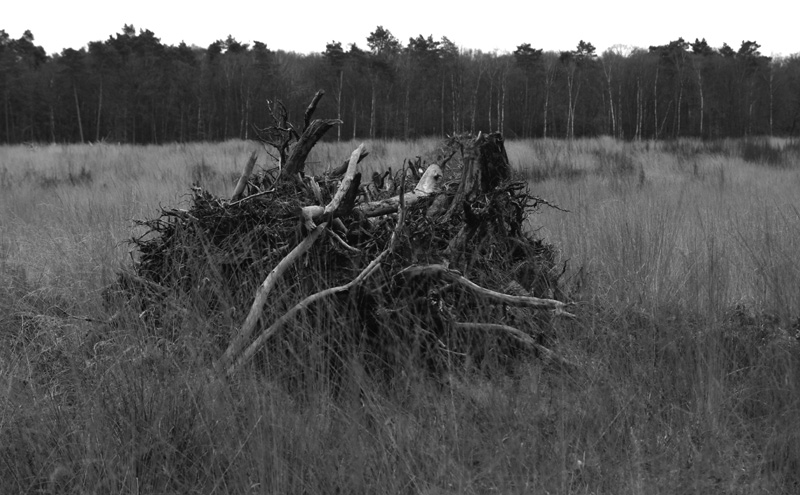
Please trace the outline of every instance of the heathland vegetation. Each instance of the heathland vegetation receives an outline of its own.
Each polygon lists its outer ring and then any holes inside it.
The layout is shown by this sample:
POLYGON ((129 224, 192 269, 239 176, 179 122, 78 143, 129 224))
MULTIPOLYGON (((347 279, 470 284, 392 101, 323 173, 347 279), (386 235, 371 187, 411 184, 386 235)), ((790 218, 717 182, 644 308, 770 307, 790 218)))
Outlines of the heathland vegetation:
POLYGON ((28 142, 74 143, 103 141, 139 144, 247 139, 253 136, 253 128, 270 123, 265 101, 282 102, 293 116, 301 114, 309 95, 322 88, 331 96, 322 101, 320 113, 348 123, 337 131, 339 139, 408 139, 457 133, 500 130, 507 138, 611 136, 628 140, 691 137, 719 139, 758 135, 793 136, 800 135, 800 58, 796 55, 772 58, 762 55, 755 40, 712 48, 704 39, 692 42, 679 38, 646 48, 615 46, 599 55, 591 43, 581 40, 574 49, 548 53, 525 42, 510 53, 487 53, 461 48, 451 39, 419 36, 404 43, 380 25, 369 35, 364 48, 333 41, 311 54, 292 53, 260 42, 243 43, 230 36, 205 47, 164 45, 155 33, 128 25, 105 40, 88 41, 87 48, 70 48, 48 56, 28 31, 17 40, 0 30, 0 142, 8 144, 28 142))
MULTIPOLYGON (((255 145, 245 141, 159 145, 15 145, 0 147, 0 493, 739 493, 796 493, 800 482, 800 262, 796 254, 800 239, 800 146, 789 139, 632 141, 585 137, 568 141, 523 139, 505 142, 512 166, 534 193, 570 211, 544 208, 526 226, 556 246, 566 267, 561 289, 577 319, 552 321, 549 346, 578 366, 568 370, 531 356, 511 370, 478 370, 458 366, 445 376, 405 373, 388 384, 366 373, 355 362, 335 381, 313 362, 299 362, 312 370, 300 388, 275 379, 267 369, 249 369, 227 382, 215 379, 208 360, 208 342, 198 337, 232 331, 190 314, 168 329, 134 309, 114 321, 102 293, 131 263, 129 237, 141 234, 131 219, 155 218, 161 206, 186 204, 191 182, 226 197, 255 145)), ((434 149, 436 141, 373 140, 364 167, 382 170, 434 149)), ((340 164, 358 143, 319 143, 308 160, 308 167, 340 164)), ((314 333, 299 321, 290 331, 314 333)))

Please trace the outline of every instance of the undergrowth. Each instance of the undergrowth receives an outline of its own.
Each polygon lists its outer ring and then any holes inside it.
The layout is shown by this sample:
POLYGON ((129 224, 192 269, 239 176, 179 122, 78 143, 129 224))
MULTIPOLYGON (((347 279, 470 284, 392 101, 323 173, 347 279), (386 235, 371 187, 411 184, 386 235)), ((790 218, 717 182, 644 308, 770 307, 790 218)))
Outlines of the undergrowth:
MULTIPOLYGON (((186 164, 172 186, 186 189, 196 163, 221 163, 232 151, 160 148, 104 151, 106 159, 131 161, 126 171, 114 172, 85 150, 70 148, 68 154, 84 156, 93 189, 60 184, 44 191, 13 168, 1 175, 6 183, 0 204, 0 493, 693 493, 796 493, 800 487, 800 299, 797 292, 800 270, 795 253, 799 241, 796 166, 764 167, 743 159, 739 142, 687 145, 683 160, 667 143, 640 144, 589 140, 571 144, 553 141, 508 143, 510 160, 532 179, 532 191, 571 211, 546 210, 534 216, 529 227, 561 248, 562 260, 569 260, 563 291, 577 303, 575 320, 555 320, 549 346, 580 366, 568 371, 531 355, 511 368, 477 368, 456 359, 449 373, 434 375, 411 368, 387 378, 376 377, 356 352, 335 369, 325 365, 338 349, 310 315, 286 327, 303 347, 287 346, 280 352, 295 377, 279 377, 265 360, 230 381, 217 379, 209 367, 217 349, 207 336, 232 334, 244 317, 238 309, 213 319, 180 310, 185 301, 175 300, 173 317, 155 325, 132 305, 115 315, 104 310, 102 293, 116 270, 95 270, 81 259, 114 269, 124 262, 131 217, 146 218, 154 212, 125 207, 119 201, 169 203, 178 197, 166 187, 123 196, 137 181, 159 183, 176 172, 131 154, 154 152, 186 164), (556 159, 583 172, 558 176, 556 159), (107 206, 100 207, 104 184, 111 189, 107 206), (112 242, 89 235, 102 229, 112 242), (545 177, 526 169, 554 170, 545 177), (63 214, 46 204, 58 200, 63 214), (161 199, 145 195, 162 190, 161 199)), ((387 142, 383 161, 394 164, 414 153, 387 142)), ((792 164, 794 149, 786 143, 782 160, 792 164)), ((230 176, 231 170, 218 168, 214 181, 230 176)), ((241 157, 241 165, 250 150, 235 143, 241 157)), ((504 308, 485 307, 487 318, 504 308)), ((0 153, 27 152, 5 148, 0 153)))

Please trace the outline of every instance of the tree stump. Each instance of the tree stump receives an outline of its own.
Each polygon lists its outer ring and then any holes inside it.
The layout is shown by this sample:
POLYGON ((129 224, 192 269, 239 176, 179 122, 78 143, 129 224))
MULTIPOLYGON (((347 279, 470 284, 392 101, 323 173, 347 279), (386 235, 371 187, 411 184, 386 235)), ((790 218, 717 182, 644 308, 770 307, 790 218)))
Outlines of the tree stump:
POLYGON ((450 208, 447 214, 447 218, 463 210, 465 201, 471 201, 481 194, 487 193, 495 189, 501 182, 510 178, 511 170, 507 154, 504 145, 504 139, 500 133, 492 133, 490 134, 480 134, 465 145, 462 150, 463 158, 463 170, 460 184, 450 208))

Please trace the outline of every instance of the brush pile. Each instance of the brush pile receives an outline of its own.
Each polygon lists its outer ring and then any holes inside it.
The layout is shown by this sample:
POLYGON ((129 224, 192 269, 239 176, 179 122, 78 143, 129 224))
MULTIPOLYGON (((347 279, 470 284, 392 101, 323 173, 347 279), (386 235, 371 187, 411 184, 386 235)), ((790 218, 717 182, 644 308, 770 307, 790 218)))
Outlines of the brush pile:
POLYGON ((139 255, 132 271, 121 274, 115 291, 109 291, 109 299, 135 309, 140 318, 147 318, 151 329, 166 337, 187 336, 207 342, 218 373, 231 375, 253 362, 276 373, 295 376, 313 369, 330 369, 357 358, 374 371, 395 371, 407 366, 438 369, 456 365, 507 366, 530 352, 562 364, 566 362, 545 346, 553 315, 571 316, 559 299, 555 248, 535 237, 527 224, 530 214, 549 203, 530 194, 525 183, 513 181, 501 134, 458 135, 449 138, 431 154, 432 164, 418 157, 364 181, 357 164, 369 155, 363 144, 330 172, 315 177, 304 174, 304 159, 323 132, 340 121, 309 120, 320 94, 308 109, 302 134, 290 126, 281 107, 272 128, 260 129, 261 140, 277 148, 280 168, 253 173, 258 156, 252 155, 230 199, 216 197, 196 185, 189 209, 163 209, 159 218, 140 222, 148 233, 133 241, 139 255))

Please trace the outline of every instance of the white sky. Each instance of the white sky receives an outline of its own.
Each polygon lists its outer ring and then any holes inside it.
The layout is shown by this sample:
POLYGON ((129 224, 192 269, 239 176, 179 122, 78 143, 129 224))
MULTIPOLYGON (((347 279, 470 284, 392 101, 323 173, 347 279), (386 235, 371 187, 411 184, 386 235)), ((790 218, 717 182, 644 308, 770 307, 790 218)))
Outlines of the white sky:
POLYGON ((230 0, 219 2, 152 0, 125 2, 89 0, 19 0, 7 2, 0 17, 0 27, 16 40, 27 28, 49 55, 68 47, 78 49, 91 41, 104 40, 121 31, 124 24, 133 24, 137 30, 149 29, 167 45, 177 45, 182 41, 204 47, 231 34, 241 42, 263 41, 270 48, 304 53, 324 51, 326 42, 341 41, 344 47, 353 42, 366 49, 366 38, 379 24, 389 30, 405 45, 410 37, 433 35, 434 40, 446 36, 461 47, 509 53, 522 43, 547 50, 572 50, 581 39, 593 43, 599 52, 617 44, 643 47, 664 44, 681 36, 688 41, 703 37, 716 49, 726 42, 736 50, 744 39, 758 42, 764 55, 787 55, 800 52, 800 38, 795 34, 800 8, 793 0, 762 0, 756 3, 721 0, 674 0, 667 2, 647 2, 640 0, 567 0, 563 2, 527 0, 486 1, 408 0, 401 1, 361 0, 307 0, 293 1, 271 0, 230 0))

